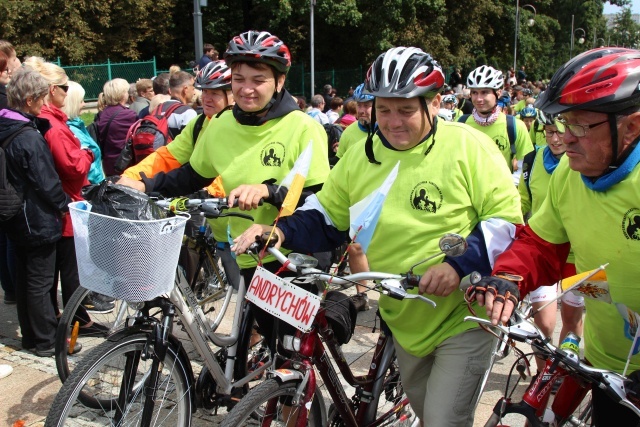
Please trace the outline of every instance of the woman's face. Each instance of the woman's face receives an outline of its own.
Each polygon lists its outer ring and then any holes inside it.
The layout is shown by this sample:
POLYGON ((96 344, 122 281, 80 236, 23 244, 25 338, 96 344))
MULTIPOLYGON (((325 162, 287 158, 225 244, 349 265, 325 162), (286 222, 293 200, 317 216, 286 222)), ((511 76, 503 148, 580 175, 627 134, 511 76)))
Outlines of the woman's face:
POLYGON ((50 85, 49 90, 49 103, 53 105, 58 108, 62 108, 64 106, 67 95, 68 85, 50 85))
POLYGON ((242 110, 248 112, 257 112, 266 106, 273 96, 275 91, 281 89, 284 84, 285 77, 282 75, 276 80, 272 69, 268 66, 258 68, 254 68, 244 63, 239 63, 232 69, 232 90, 235 101, 242 110))
POLYGON ((43 104, 44 106, 44 101, 45 95, 43 95, 39 97, 34 99, 35 98, 27 98, 27 103, 26 110, 25 112, 35 116, 37 116, 40 114, 43 104))
POLYGON ((4 71, 0 72, 0 84, 5 85, 7 85, 8 84, 10 80, 10 76, 8 66, 4 71))

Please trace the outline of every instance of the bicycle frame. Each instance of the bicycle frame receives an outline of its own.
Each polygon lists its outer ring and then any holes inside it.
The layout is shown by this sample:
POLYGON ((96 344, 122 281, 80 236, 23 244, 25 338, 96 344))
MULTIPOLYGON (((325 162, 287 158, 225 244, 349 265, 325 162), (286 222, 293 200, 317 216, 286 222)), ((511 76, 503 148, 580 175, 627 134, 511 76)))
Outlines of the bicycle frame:
MULTIPOLYGON (((280 369, 275 370, 272 374, 284 381, 292 379, 287 368, 295 369, 302 373, 303 379, 297 398, 293 401, 304 407, 312 401, 316 386, 315 365, 344 423, 350 427, 366 426, 375 427, 410 403, 405 397, 376 421, 376 407, 370 404, 372 396, 379 396, 382 390, 384 378, 379 376, 379 372, 385 372, 393 358, 394 352, 393 343, 384 331, 380 333, 367 375, 355 376, 345 358, 341 348, 328 325, 322 308, 317 314, 312 330, 306 333, 297 332, 296 337, 299 341, 299 350, 295 351, 292 357, 286 360, 280 369), (336 363, 343 378, 352 386, 356 387, 358 409, 354 415, 352 400, 348 398, 345 390, 329 357, 329 352, 336 363), (326 351, 325 344, 330 352, 326 351)), ((305 426, 307 421, 307 411, 299 411, 296 426, 305 426)))

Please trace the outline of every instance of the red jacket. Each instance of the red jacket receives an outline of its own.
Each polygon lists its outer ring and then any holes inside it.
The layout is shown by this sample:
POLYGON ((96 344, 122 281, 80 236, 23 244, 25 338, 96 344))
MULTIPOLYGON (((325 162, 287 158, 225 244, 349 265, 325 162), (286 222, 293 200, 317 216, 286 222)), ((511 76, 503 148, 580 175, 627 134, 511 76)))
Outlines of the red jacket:
MULTIPOLYGON (((68 118, 62 110, 52 105, 44 105, 39 116, 50 121, 51 128, 43 135, 52 153, 55 168, 60 178, 64 192, 74 201, 82 200, 81 193, 82 187, 89 184, 87 176, 93 161, 93 153, 89 150, 82 149, 78 140, 66 124, 68 118)), ((69 215, 63 216, 62 231, 62 236, 74 236, 69 215)))

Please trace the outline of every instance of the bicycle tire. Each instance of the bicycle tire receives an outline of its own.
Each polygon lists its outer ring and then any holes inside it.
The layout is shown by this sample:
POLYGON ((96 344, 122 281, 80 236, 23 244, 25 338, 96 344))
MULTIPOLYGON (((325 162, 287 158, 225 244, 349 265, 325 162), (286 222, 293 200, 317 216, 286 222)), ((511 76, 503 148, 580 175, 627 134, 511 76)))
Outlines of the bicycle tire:
MULTIPOLYGON (((115 341, 105 341, 88 354, 78 365, 64 384, 55 398, 45 422, 45 427, 78 426, 85 426, 97 420, 104 425, 138 425, 145 399, 143 385, 153 360, 141 360, 139 354, 145 348, 147 341, 147 333, 139 333, 122 337, 115 341), (125 371, 123 367, 127 367, 127 372, 136 372, 133 381, 136 385, 131 389, 131 400, 121 409, 117 402, 117 396, 120 392, 125 371), (101 406, 98 410, 82 403, 82 395, 88 395, 96 402, 101 402, 101 406), (108 418, 117 416, 119 408, 123 418, 114 421, 108 418)), ((191 383, 186 365, 189 360, 183 360, 178 351, 173 345, 169 345, 160 375, 151 426, 189 427, 191 423, 192 404, 191 391, 191 383)))
POLYGON ((71 336, 75 322, 75 314, 84 299, 90 291, 80 286, 74 293, 65 307, 57 328, 55 346, 55 354, 56 366, 60 380, 64 383, 74 368, 82 359, 86 355, 94 348, 105 341, 107 335, 116 332, 125 326, 127 316, 132 315, 136 312, 127 306, 122 300, 116 300, 113 302, 115 306, 113 311, 109 313, 89 313, 92 320, 97 323, 108 328, 108 332, 104 333, 84 333, 77 338, 77 342, 81 343, 83 347, 81 352, 76 355, 68 355, 67 348, 67 344, 71 336))
POLYGON ((204 313, 209 319, 214 332, 221 323, 232 298, 233 289, 229 284, 228 280, 220 259, 213 254, 208 249, 200 255, 196 269, 196 274, 190 287, 194 292, 204 313))
POLYGON ((558 427, 566 426, 567 427, 588 427, 591 425, 592 413, 592 397, 590 389, 574 412, 571 418, 562 422, 558 423, 558 427))
MULTIPOLYGON (((245 426, 266 425, 264 418, 266 411, 264 406, 270 402, 277 405, 276 411, 278 415, 275 420, 272 420, 270 425, 279 426, 284 426, 288 424, 280 419, 282 413, 281 408, 284 406, 282 398, 291 397, 296 393, 296 389, 301 385, 299 381, 286 382, 281 384, 275 379, 271 378, 266 380, 262 383, 249 391, 223 420, 221 427, 234 427, 245 426), (262 419, 257 419, 256 414, 263 414, 262 419)), ((325 404, 321 401, 322 397, 317 392, 314 396, 310 409, 307 422, 307 426, 312 427, 321 427, 323 422, 322 417, 322 409, 320 405, 325 404)))

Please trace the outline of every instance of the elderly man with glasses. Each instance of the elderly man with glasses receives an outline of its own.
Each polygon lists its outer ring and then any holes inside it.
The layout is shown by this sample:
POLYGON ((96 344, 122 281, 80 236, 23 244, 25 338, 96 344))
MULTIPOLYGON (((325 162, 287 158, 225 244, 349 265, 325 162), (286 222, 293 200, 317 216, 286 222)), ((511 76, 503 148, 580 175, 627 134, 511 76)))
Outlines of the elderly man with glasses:
MULTIPOLYGON (((586 52, 572 59, 560 68, 552 78, 546 91, 540 95, 535 105, 547 114, 561 114, 559 120, 566 129, 563 140, 566 145, 566 151, 551 178, 546 198, 527 226, 518 231, 514 244, 495 263, 492 276, 484 278, 470 290, 486 308, 494 323, 507 321, 519 297, 538 287, 554 283, 562 278, 562 269, 570 247, 575 255, 575 265, 578 272, 584 272, 608 263, 606 272, 612 303, 621 303, 634 312, 640 312, 640 291, 636 282, 640 276, 640 172, 640 146, 640 51, 621 48, 602 48, 586 52)), ((619 313, 616 305, 593 299, 585 299, 587 310, 584 327, 585 359, 595 367, 622 372, 630 356, 629 372, 640 370, 640 356, 637 345, 633 349, 635 332, 619 313)), ((631 410, 619 405, 598 388, 593 388, 593 418, 596 426, 615 425, 636 425, 640 421, 631 410)), ((566 380, 557 393, 562 393, 566 380)))

